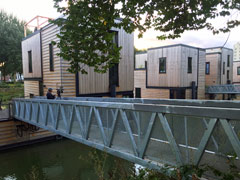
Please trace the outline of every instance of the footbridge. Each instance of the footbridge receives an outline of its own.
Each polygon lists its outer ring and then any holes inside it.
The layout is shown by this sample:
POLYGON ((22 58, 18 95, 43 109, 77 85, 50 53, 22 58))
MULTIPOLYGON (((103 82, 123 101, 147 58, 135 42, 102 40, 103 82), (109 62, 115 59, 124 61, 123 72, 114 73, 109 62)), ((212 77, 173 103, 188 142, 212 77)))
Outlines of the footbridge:
POLYGON ((229 158, 234 157, 237 164, 239 165, 240 149, 240 102, 234 101, 168 100, 144 99, 128 99, 106 98, 66 98, 54 100, 49 100, 41 98, 35 98, 31 99, 13 99, 13 114, 14 118, 56 133, 65 137, 111 154, 113 155, 150 168, 161 170, 164 165, 181 166, 188 164, 196 165, 207 164, 211 165, 219 169, 225 169, 229 158))

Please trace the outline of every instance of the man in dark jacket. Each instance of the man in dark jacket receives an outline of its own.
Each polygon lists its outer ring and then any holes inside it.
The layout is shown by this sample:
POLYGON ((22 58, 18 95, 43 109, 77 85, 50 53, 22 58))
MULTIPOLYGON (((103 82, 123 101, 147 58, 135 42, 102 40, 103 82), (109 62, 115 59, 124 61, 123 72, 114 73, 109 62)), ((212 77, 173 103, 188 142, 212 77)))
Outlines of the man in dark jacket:
POLYGON ((52 94, 52 88, 49 88, 47 94, 46 93, 47 99, 55 99, 55 95, 52 94))

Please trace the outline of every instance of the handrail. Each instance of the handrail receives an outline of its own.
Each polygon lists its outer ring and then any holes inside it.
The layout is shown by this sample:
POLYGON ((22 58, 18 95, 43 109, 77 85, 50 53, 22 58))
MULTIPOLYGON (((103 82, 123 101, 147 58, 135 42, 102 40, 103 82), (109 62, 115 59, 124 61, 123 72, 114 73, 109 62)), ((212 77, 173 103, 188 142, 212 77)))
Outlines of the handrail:
MULTIPOLYGON (((107 98, 89 97, 63 97, 60 99, 57 98, 56 100, 64 100, 83 101, 87 101, 106 102, 111 102, 126 103, 155 104, 161 104, 174 105, 189 106, 216 107, 235 108, 239 108, 240 106, 240 101, 219 100, 201 100, 181 99, 155 99, 135 98, 107 98)), ((46 99, 46 97, 44 96, 37 96, 33 99, 46 99)))
POLYGON ((227 84, 225 85, 218 85, 208 86, 206 89, 206 93, 211 94, 240 94, 240 85, 227 84))
POLYGON ((29 102, 35 102, 53 104, 77 105, 82 106, 94 107, 111 108, 115 108, 113 109, 119 108, 129 110, 143 111, 156 112, 171 114, 179 115, 196 116, 222 118, 240 120, 239 112, 239 108, 232 108, 214 107, 210 107, 188 106, 177 105, 155 104, 150 104, 132 103, 110 102, 87 101, 62 100, 58 100, 38 99, 23 99, 19 98, 21 99, 14 99, 14 101, 29 102), (224 111, 228 111, 227 113, 224 111))

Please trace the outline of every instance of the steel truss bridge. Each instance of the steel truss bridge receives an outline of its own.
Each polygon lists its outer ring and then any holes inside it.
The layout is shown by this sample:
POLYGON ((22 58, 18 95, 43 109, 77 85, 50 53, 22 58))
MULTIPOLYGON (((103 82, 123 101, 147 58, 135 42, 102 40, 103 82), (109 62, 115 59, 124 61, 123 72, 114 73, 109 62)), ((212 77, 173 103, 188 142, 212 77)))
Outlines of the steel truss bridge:
POLYGON ((97 149, 104 151, 113 155, 144 166, 150 168, 161 170, 164 165, 180 166, 188 164, 197 165, 206 163, 220 169, 225 169, 228 165, 228 159, 232 154, 236 155, 235 161, 239 166, 240 148, 240 102, 234 101, 168 100, 144 99, 128 99, 106 98, 64 98, 60 100, 50 100, 38 98, 32 99, 13 99, 13 116, 17 119, 42 128, 97 149))

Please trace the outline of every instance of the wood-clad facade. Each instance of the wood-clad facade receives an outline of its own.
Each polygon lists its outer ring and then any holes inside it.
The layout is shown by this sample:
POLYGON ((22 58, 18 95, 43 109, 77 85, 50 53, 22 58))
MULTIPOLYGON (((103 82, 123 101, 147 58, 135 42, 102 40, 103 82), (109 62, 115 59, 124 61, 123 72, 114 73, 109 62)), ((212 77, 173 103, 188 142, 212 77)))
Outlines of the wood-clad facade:
MULTIPOLYGON (((116 94, 119 95, 131 95, 132 97, 131 93, 133 93, 133 89, 134 79, 133 80, 134 72, 134 45, 133 34, 127 34, 122 28, 120 29, 113 29, 113 31, 117 32, 118 36, 117 37, 118 46, 121 46, 122 48, 120 52, 121 56, 121 59, 118 66, 118 80, 119 82, 117 87, 116 88, 116 94)), ((95 73, 93 68, 88 67, 84 68, 88 71, 88 74, 82 74, 78 73, 78 82, 77 86, 78 92, 77 96, 110 96, 110 90, 109 92, 110 84, 110 80, 109 71, 104 74, 95 73)))
POLYGON ((240 61, 233 61, 233 84, 240 84, 240 61))
POLYGON ((205 80, 206 78, 206 86, 219 85, 224 84, 228 84, 233 82, 233 50, 231 49, 219 47, 214 47, 216 48, 210 48, 206 49, 206 75, 205 80))
POLYGON ((135 69, 138 69, 145 68, 145 63, 147 60, 147 52, 137 52, 135 56, 135 69))
MULTIPOLYGON (((101 74, 94 72, 93 68, 86 67, 88 73, 87 75, 79 73, 73 74, 68 72, 67 70, 70 66, 69 62, 56 55, 61 51, 54 45, 52 45, 52 41, 58 41, 57 35, 60 31, 59 27, 53 24, 49 24, 22 41, 23 60, 25 83, 25 96, 29 96, 33 94, 36 96, 41 95, 46 95, 48 88, 52 88, 55 95, 58 88, 63 88, 62 97, 87 96, 96 96, 100 97, 107 96, 112 96, 110 81, 112 77, 109 73, 101 74), (27 54, 30 50, 32 53, 32 66, 34 66, 31 73, 28 73, 29 59, 27 54), (39 83, 33 88, 33 81, 38 81, 39 83), (39 89, 38 93, 36 93, 37 85, 39 89), (37 46, 37 50, 33 49, 37 46)), ((121 58, 118 67, 118 83, 114 90, 115 96, 133 96, 133 92, 134 86, 133 82, 134 70, 134 53, 133 34, 128 34, 122 29, 111 29, 117 33, 117 44, 122 47, 120 54, 121 58)))
MULTIPOLYGON (((147 54, 147 61, 145 70, 135 68, 135 73, 134 80, 135 78, 134 86, 136 91, 141 91, 141 98, 166 98, 179 99, 192 98, 205 99, 205 50, 203 49, 185 45, 181 44, 176 45, 166 46, 156 48, 152 48, 148 49, 147 54)), ((137 94, 135 91, 135 96, 137 94)))
POLYGON ((2 149, 6 149, 10 147, 16 147, 18 143, 20 145, 28 144, 29 142, 37 140, 42 138, 51 139, 49 138, 53 139, 55 135, 55 134, 50 132, 43 129, 40 129, 26 123, 18 121, 10 120, 3 120, 5 121, 0 121, 0 150, 2 149))
POLYGON ((42 88, 41 90, 42 84, 42 69, 41 48, 41 35, 40 31, 36 31, 28 37, 23 40, 22 43, 22 59, 23 65, 24 85, 24 96, 26 97, 37 96, 42 95, 42 88))

